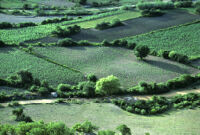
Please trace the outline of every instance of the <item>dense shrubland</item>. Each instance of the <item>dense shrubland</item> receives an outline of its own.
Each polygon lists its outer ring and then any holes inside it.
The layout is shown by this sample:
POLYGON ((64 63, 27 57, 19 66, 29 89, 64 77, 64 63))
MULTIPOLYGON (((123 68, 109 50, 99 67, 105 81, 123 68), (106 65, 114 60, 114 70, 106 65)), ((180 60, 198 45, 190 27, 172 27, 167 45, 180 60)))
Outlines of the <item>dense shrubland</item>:
POLYGON ((72 26, 70 26, 65 29, 63 29, 59 26, 56 27, 56 30, 52 31, 52 34, 57 36, 60 37, 65 37, 70 36, 75 34, 80 33, 81 29, 81 27, 76 25, 72 26))
POLYGON ((192 108, 199 107, 200 105, 200 94, 188 93, 190 94, 183 95, 179 95, 169 98, 162 97, 158 96, 153 96, 151 99, 147 100, 140 100, 130 101, 114 99, 112 102, 116 105, 129 112, 144 115, 150 115, 159 114, 167 111, 173 108, 177 109, 188 108, 192 108))
POLYGON ((114 19, 112 23, 108 22, 104 22, 97 24, 95 28, 101 30, 107 29, 115 27, 121 26, 125 25, 118 19, 115 19, 115 21, 114 19))

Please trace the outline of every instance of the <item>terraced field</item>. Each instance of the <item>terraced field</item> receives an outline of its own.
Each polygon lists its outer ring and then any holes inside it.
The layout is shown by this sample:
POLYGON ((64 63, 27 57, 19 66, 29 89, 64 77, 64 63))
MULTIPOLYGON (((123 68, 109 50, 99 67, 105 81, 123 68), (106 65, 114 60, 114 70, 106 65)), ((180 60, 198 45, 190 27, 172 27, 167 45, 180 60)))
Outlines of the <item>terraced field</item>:
MULTIPOLYGON (((104 103, 103 104, 97 103, 85 103, 80 105, 74 104, 67 105, 63 104, 48 104, 26 105, 24 106, 24 110, 25 114, 29 115, 34 121, 42 120, 45 122, 60 121, 65 123, 68 127, 72 127, 75 123, 79 123, 88 120, 97 125, 100 129, 104 129, 115 130, 116 127, 121 124, 125 124, 130 127, 134 135, 144 135, 147 131, 152 135, 181 135, 185 134, 190 135, 197 135, 200 131, 199 126, 200 122, 200 118, 199 116, 200 110, 199 108, 192 110, 182 110, 169 112, 162 115, 150 116, 152 117, 132 114, 124 111, 112 104, 104 103)), ((0 108, 0 115, 1 123, 5 123, 16 124, 13 117, 12 112, 13 108, 7 107, 5 108, 0 108)))
POLYGON ((122 85, 127 88, 136 84, 141 81, 156 82, 162 82, 180 75, 181 74, 187 74, 200 72, 198 70, 178 63, 162 59, 163 58, 149 56, 146 61, 140 61, 136 59, 132 50, 128 50, 123 48, 101 47, 72 47, 68 48, 60 47, 49 47, 41 48, 43 47, 38 47, 33 50, 38 53, 53 60, 57 62, 79 70, 86 74, 92 73, 98 76, 99 78, 108 76, 112 74, 116 76, 120 79, 122 85))

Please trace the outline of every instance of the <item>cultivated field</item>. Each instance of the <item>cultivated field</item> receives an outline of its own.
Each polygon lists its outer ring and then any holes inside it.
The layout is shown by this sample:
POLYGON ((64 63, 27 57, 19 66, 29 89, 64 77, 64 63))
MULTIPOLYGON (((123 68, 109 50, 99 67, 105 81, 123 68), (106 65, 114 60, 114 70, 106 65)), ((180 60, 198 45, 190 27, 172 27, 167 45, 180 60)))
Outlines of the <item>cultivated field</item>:
MULTIPOLYGON (((60 121, 65 122, 67 126, 71 127, 78 122, 82 122, 86 120, 90 121, 102 129, 106 129, 115 130, 116 127, 121 124, 125 124, 130 127, 134 135, 144 135, 147 131, 152 135, 175 135, 192 134, 196 135, 200 132, 199 127, 200 116, 199 118, 200 109, 188 110, 184 110, 176 111, 169 112, 162 115, 152 116, 151 117, 132 114, 124 111, 112 104, 104 103, 102 104, 98 103, 94 103, 88 102, 90 103, 85 103, 80 105, 74 104, 67 105, 61 104, 47 104, 27 105, 23 106, 26 108, 24 110, 27 115, 31 116, 34 121, 42 120, 45 122, 60 121)), ((13 108, 6 107, 0 109, 0 115, 1 123, 5 123, 16 124, 13 117, 12 112, 13 108)))
POLYGON ((199 71, 190 67, 157 57, 149 56, 146 61, 141 61, 136 59, 134 55, 133 51, 126 49, 122 48, 110 47, 73 47, 69 48, 59 47, 50 47, 46 48, 38 47, 34 51, 57 62, 79 70, 86 74, 92 73, 96 75, 100 78, 105 77, 112 74, 119 78, 124 87, 129 87, 134 85, 141 81, 156 82, 162 82, 180 75, 181 74, 186 74, 195 73, 199 72, 199 71))

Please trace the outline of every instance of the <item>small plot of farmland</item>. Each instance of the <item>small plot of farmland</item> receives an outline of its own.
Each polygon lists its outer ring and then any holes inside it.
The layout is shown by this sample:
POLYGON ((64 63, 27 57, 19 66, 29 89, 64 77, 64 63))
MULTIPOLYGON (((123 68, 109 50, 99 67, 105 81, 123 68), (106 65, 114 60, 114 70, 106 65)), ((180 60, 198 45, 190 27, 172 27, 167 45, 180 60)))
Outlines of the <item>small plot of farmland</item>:
POLYGON ((200 16, 198 15, 192 15, 188 13, 187 13, 184 11, 172 10, 160 17, 142 17, 124 21, 125 25, 125 26, 118 27, 100 31, 95 29, 86 29, 81 31, 81 33, 73 36, 71 38, 75 40, 87 40, 96 42, 100 42, 104 40, 105 39, 111 41, 115 39, 127 37, 149 32, 151 31, 169 27, 172 26, 187 23, 193 21, 197 19, 200 19, 200 16))
MULTIPOLYGON (((88 120, 96 125, 102 130, 108 129, 111 130, 115 130, 116 127, 121 124, 125 124, 132 129, 132 134, 137 135, 143 135, 147 132, 153 135, 181 135, 185 134, 192 135, 192 134, 197 135, 200 131, 199 127, 200 121, 199 112, 200 114, 200 109, 198 108, 194 110, 181 110, 174 112, 169 112, 162 115, 152 116, 143 116, 129 113, 122 110, 118 107, 112 104, 104 103, 101 104, 97 103, 93 103, 85 103, 80 105, 74 104, 65 105, 63 104, 48 104, 26 105, 24 107, 24 112, 29 116, 35 121, 43 120, 45 122, 50 122, 54 121, 58 122, 64 122, 68 127, 72 127, 75 123, 79 123, 88 120)), ((0 108, 0 115, 1 123, 7 123, 16 124, 13 117, 12 112, 13 108, 7 107, 5 108, 0 108)))
POLYGON ((55 18, 61 17, 63 16, 50 16, 40 17, 36 16, 38 17, 34 16, 17 16, 13 15, 1 14, 0 12, 0 22, 6 22, 15 23, 30 22, 39 23, 43 21, 43 20, 55 18))
POLYGON ((0 69, 0 76, 1 78, 5 78, 20 70, 25 69, 26 69, 32 73, 33 73, 33 76, 38 78, 41 80, 45 80, 50 83, 50 84, 55 86, 59 84, 60 83, 64 83, 75 84, 79 82, 84 80, 84 76, 82 74, 74 72, 65 68, 50 63, 44 60, 31 55, 24 52, 15 48, 10 48, 1 48, 0 53, 1 68, 0 69))
POLYGON ((68 48, 60 47, 48 47, 44 48, 42 47, 33 48, 36 52, 57 62, 79 70, 86 74, 92 73, 98 76, 99 78, 104 77, 111 75, 117 76, 120 80, 122 85, 126 88, 130 87, 136 84, 141 81, 155 82, 159 82, 166 81, 182 74, 186 74, 197 73, 199 70, 184 65, 157 57, 150 56, 144 61, 137 60, 132 50, 122 48, 102 47, 72 47, 68 48))

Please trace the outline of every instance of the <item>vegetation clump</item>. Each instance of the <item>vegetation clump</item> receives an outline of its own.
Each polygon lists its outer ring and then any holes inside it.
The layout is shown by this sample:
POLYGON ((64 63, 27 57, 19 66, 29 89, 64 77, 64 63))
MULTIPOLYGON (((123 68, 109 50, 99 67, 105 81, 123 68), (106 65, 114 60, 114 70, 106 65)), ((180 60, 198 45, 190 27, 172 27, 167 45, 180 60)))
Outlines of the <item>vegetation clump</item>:
POLYGON ((121 26, 125 25, 118 19, 115 19, 115 21, 114 19, 112 23, 106 22, 104 22, 97 24, 95 28, 101 30, 107 29, 115 27, 121 26))
POLYGON ((143 10, 158 9, 164 10, 167 9, 173 9, 174 8, 174 4, 171 2, 142 2, 144 3, 139 3, 136 5, 138 9, 143 10))
POLYGON ((160 9, 145 9, 147 10, 142 10, 141 12, 142 16, 147 17, 153 17, 160 16, 164 15, 164 11, 163 13, 160 9))
POLYGON ((99 128, 97 128, 97 127, 90 122, 88 121, 86 121, 83 123, 82 124, 78 123, 75 125, 73 127, 74 130, 79 132, 88 133, 92 133, 99 128))
POLYGON ((59 26, 56 27, 56 30, 53 31, 52 34, 57 36, 60 37, 67 37, 81 32, 81 27, 77 25, 73 25, 75 26, 70 26, 65 29, 63 29, 59 26))
POLYGON ((136 56, 137 57, 141 59, 146 58, 144 57, 148 57, 147 56, 150 52, 150 50, 148 46, 138 46, 135 48, 135 52, 134 52, 136 56))
POLYGON ((112 75, 105 78, 101 78, 98 82, 97 80, 96 86, 96 90, 95 91, 97 94, 104 95, 118 94, 121 90, 120 85, 119 79, 115 76, 112 75))
POLYGON ((33 119, 32 121, 31 117, 25 115, 22 108, 18 108, 12 111, 13 115, 17 116, 16 117, 16 121, 20 121, 29 122, 33 122, 33 119))

